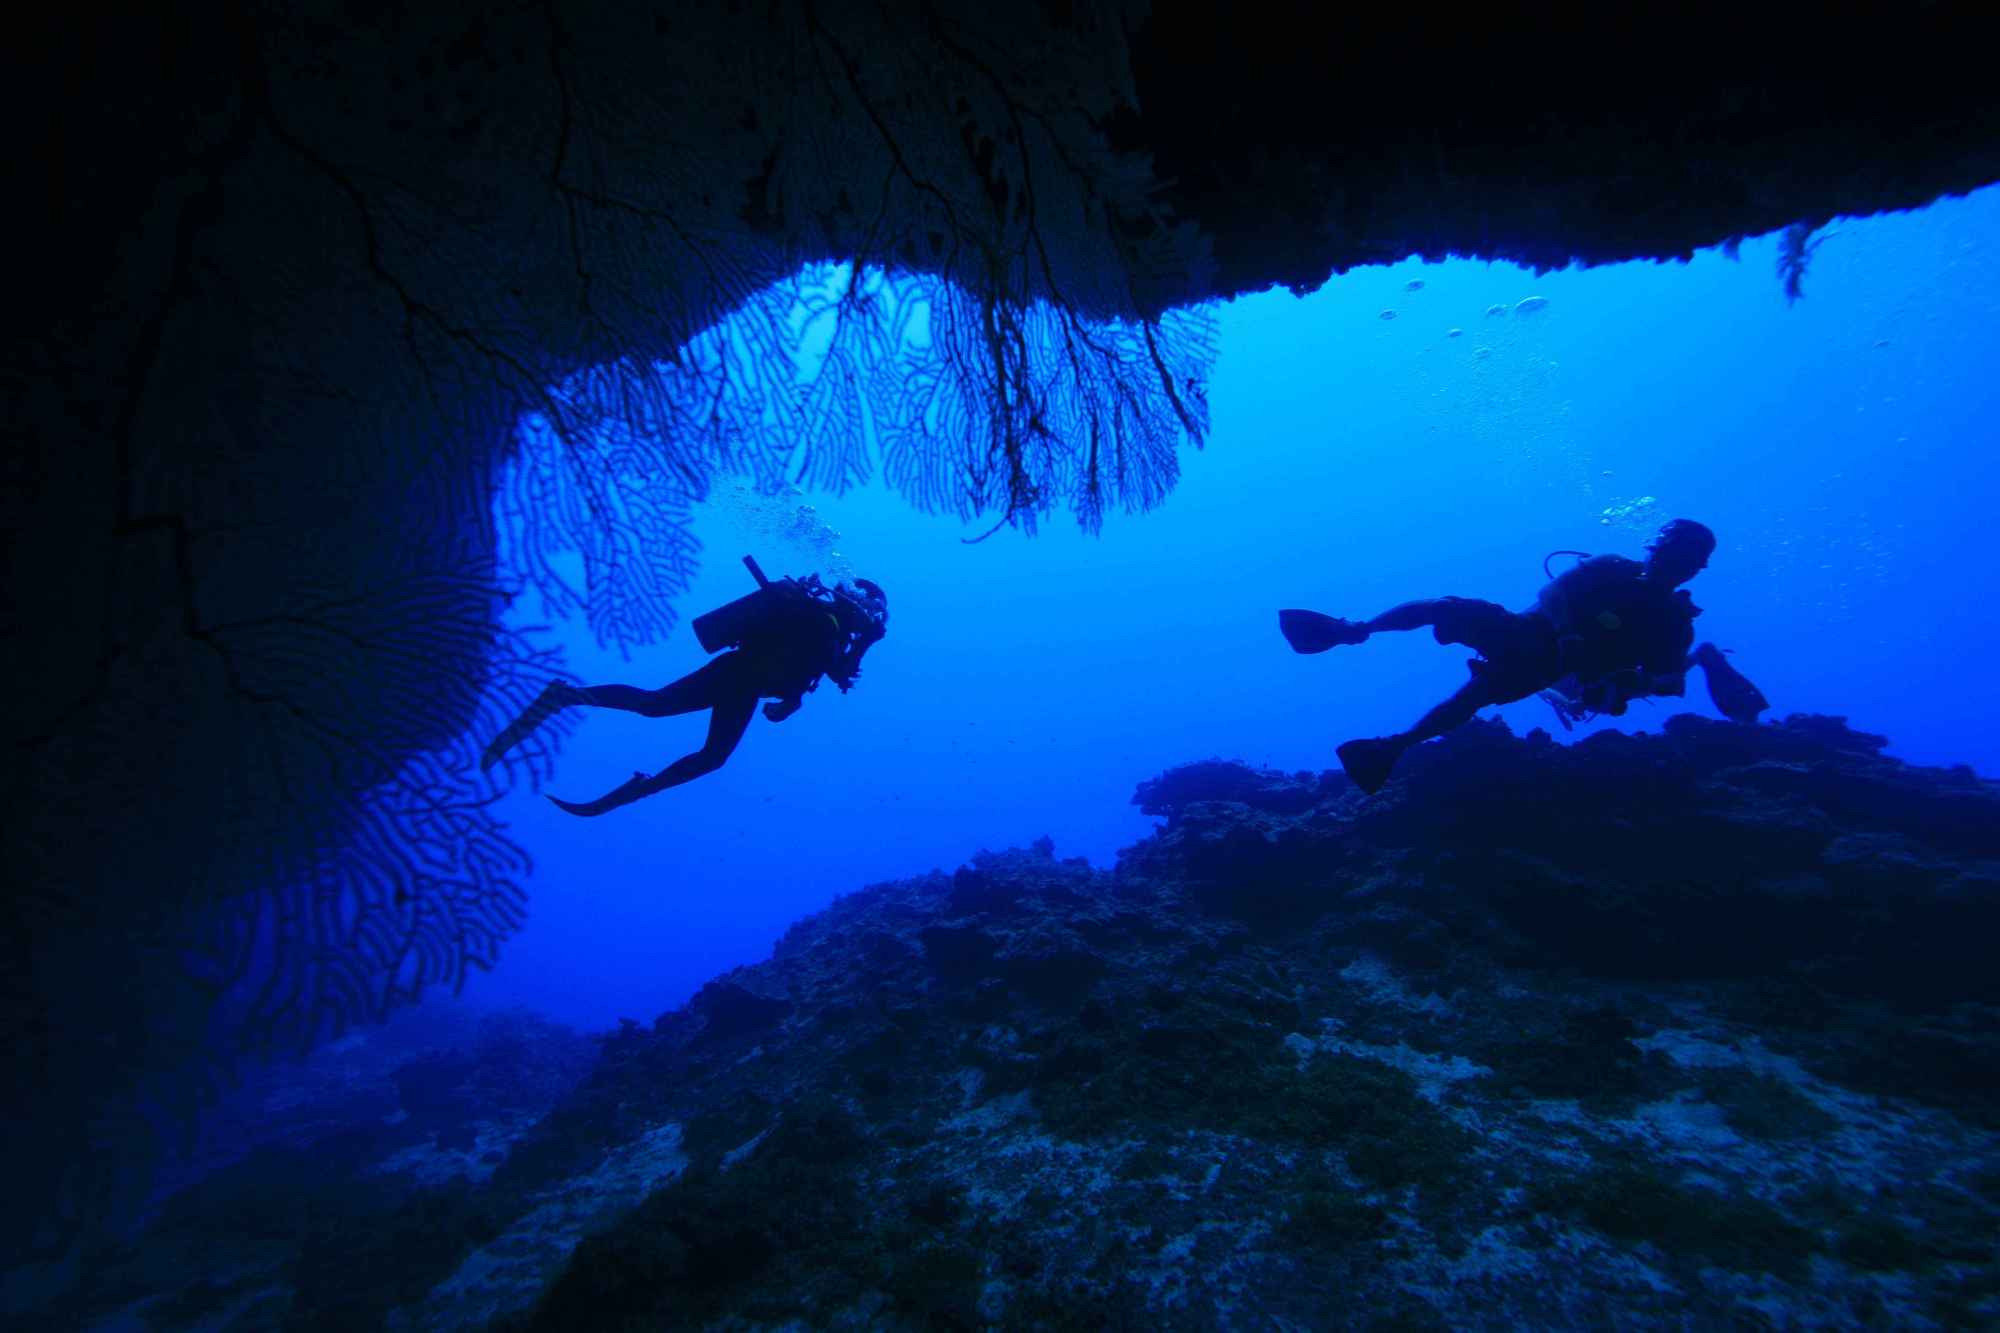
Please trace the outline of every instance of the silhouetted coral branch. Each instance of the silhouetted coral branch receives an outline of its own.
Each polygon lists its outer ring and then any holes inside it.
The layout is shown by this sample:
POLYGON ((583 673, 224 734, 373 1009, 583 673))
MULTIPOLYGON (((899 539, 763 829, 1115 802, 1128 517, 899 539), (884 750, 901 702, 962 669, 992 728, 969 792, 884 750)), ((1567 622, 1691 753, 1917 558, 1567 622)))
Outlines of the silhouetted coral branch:
POLYGON ((499 505, 507 554, 553 618, 584 613, 599 640, 625 650, 657 640, 675 624, 674 599, 694 572, 698 551, 687 526, 691 508, 720 476, 744 476, 766 493, 786 484, 840 491, 871 478, 878 460, 889 483, 919 507, 972 521, 990 513, 1032 531, 1039 518, 1064 505, 1093 532, 1109 507, 1138 512, 1158 504, 1178 478, 1178 447, 1201 444, 1208 425, 1205 382, 1214 353, 1212 317, 1205 311, 1172 312, 1155 322, 1099 321, 1037 296, 1018 266, 1004 266, 979 290, 942 277, 861 269, 851 264, 810 268, 761 292, 670 360, 616 363, 582 372, 549 393, 549 412, 527 416, 499 505))
POLYGON ((898 361, 879 372, 894 379, 877 396, 888 410, 876 418, 887 480, 914 503, 970 521, 998 509, 1002 520, 1033 530, 1038 518, 1065 504, 1088 531, 1098 529, 1108 505, 1139 512, 1158 504, 1178 477, 1177 448, 1184 443, 1200 446, 1208 424, 1203 384, 1213 355, 1212 322, 1204 311, 1173 312, 1157 323, 1091 322, 1048 302, 1015 303, 990 292, 978 295, 936 278, 912 282, 905 298, 921 301, 923 313, 898 344, 898 361))
POLYGON ((1814 226, 1800 221, 1787 227, 1781 232, 1776 268, 1782 281, 1788 304, 1793 303, 1802 296, 1802 282, 1818 246, 1838 233, 1830 231, 1814 237, 1814 226))

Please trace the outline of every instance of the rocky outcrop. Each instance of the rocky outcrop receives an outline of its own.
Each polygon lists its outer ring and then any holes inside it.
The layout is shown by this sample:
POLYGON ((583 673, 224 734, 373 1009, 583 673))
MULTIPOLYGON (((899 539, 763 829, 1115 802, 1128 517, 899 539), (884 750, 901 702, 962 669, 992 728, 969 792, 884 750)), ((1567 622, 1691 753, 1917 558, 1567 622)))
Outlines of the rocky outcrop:
MULTIPOLYGON (((1142 785, 1136 799, 1164 823, 1105 871, 1036 847, 980 856, 956 873, 870 887, 795 925, 765 963, 733 970, 685 1008, 607 1037, 596 1069, 453 1210, 456 1259, 430 1258, 423 1295, 378 1294, 388 1327, 876 1327, 1540 1327, 1725 1324, 1752 1305, 1780 1325, 1968 1328, 2000 1318, 2000 1045, 1996 985, 1985 951, 2000 925, 2000 785, 1961 770, 1911 768, 1833 718, 1747 728, 1685 716, 1653 735, 1602 734, 1570 748, 1482 723, 1415 751, 1385 794, 1364 799, 1341 777, 1196 763, 1142 785)), ((287 1317, 313 1315, 301 1288, 287 1317)))

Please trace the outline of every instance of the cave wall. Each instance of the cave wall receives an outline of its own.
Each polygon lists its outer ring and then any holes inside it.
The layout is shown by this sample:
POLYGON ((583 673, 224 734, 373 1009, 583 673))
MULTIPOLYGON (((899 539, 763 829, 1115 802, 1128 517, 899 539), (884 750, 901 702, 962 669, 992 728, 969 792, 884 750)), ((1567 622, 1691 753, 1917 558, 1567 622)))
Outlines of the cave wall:
POLYGON ((1353 266, 1460 254, 1542 268, 1689 257, 1696 248, 1836 216, 1912 208, 1990 182, 2000 170, 2000 109, 1988 90, 1989 15, 1957 3, 1820 7, 1637 4, 1563 13, 1560 21, 1534 21, 1502 6, 1448 12, 1407 6, 1325 7, 1286 4, 1163 6, 1130 40, 1137 101, 1106 128, 1114 144, 1149 152, 1169 205, 1210 240, 1216 290, 1226 294, 1283 284, 1304 292, 1353 266))

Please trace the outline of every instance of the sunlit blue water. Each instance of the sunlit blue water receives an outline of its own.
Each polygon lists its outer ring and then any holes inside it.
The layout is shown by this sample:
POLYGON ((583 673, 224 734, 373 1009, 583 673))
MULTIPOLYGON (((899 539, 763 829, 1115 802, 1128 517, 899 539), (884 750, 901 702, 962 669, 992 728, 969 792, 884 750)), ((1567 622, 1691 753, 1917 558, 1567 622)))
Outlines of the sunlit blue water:
MULTIPOLYGON (((882 489, 793 500, 763 514, 772 523, 810 502, 858 573, 886 585, 892 625, 851 696, 825 685, 784 725, 758 720, 725 770, 597 820, 576 820, 521 790, 504 812, 536 859, 530 923, 472 997, 527 1004, 581 1025, 654 1017, 724 968, 762 957, 790 921, 863 884, 963 864, 974 852, 1053 837, 1058 852, 1105 864, 1151 825, 1128 802, 1135 784, 1173 764, 1216 755, 1298 770, 1331 768, 1340 740, 1398 730, 1465 679, 1465 649, 1441 649, 1424 634, 1385 637, 1318 657, 1294 657, 1275 630, 1281 605, 1364 617, 1406 598, 1452 593, 1526 606, 1551 548, 1637 553, 1657 521, 1685 515, 1713 526, 1722 546, 1690 591, 1706 611, 1697 632, 1729 648, 1782 714, 1841 713, 1909 759, 2000 772, 1999 561, 1993 554, 2000 332, 2000 190, 1914 214, 1837 224, 1790 307, 1773 272, 1776 238, 1744 243, 1739 257, 1532 275, 1507 266, 1457 261, 1350 273, 1306 299, 1267 293, 1223 308, 1211 438, 1164 507, 1085 537, 1054 521, 1032 540, 1008 530, 977 546, 955 521, 921 515, 882 489), (1533 315, 1483 313, 1534 295, 1549 303, 1533 315), (1604 511, 1647 498, 1636 523, 1605 523, 1604 511)), ((672 638, 630 662, 598 650, 580 623, 565 630, 569 661, 585 681, 663 684, 705 661, 684 620, 749 589, 739 556, 754 553, 771 575, 808 572, 817 551, 753 535, 740 507, 714 506, 698 526, 708 557, 672 638)), ((562 755, 554 794, 589 798, 700 746, 706 715, 654 721, 594 711, 562 755)), ((1533 700, 1499 710, 1517 731, 1555 723, 1533 700)), ((1667 713, 1641 704, 1616 726, 1651 728, 1667 713)))

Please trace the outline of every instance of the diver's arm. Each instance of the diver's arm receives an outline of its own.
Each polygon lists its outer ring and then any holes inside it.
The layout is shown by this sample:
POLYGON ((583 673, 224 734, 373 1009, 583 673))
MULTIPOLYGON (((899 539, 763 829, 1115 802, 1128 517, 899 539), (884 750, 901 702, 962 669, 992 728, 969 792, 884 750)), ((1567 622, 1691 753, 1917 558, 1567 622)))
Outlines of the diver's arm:
POLYGON ((1692 665, 1692 658, 1683 647, 1663 645, 1655 649, 1639 663, 1635 673, 1638 687, 1629 697, 1684 697, 1686 690, 1686 676, 1692 665))
POLYGON ((850 636, 837 654, 835 661, 826 673, 844 694, 848 692, 860 675, 862 659, 870 645, 858 642, 850 636))
POLYGON ((816 690, 821 672, 814 671, 809 674, 796 675, 774 700, 764 706, 763 711, 767 719, 774 722, 782 722, 798 711, 802 705, 804 695, 816 690))

